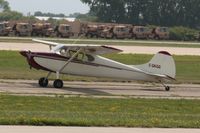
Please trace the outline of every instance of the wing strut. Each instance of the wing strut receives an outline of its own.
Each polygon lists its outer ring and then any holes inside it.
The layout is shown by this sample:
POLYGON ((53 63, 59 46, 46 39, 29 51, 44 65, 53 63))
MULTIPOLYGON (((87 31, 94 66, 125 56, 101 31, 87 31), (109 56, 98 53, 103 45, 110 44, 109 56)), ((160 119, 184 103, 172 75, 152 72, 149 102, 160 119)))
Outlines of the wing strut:
POLYGON ((65 67, 79 54, 82 49, 83 48, 79 48, 76 53, 74 53, 70 59, 56 72, 56 78, 59 79, 59 75, 61 71, 62 72, 65 67))

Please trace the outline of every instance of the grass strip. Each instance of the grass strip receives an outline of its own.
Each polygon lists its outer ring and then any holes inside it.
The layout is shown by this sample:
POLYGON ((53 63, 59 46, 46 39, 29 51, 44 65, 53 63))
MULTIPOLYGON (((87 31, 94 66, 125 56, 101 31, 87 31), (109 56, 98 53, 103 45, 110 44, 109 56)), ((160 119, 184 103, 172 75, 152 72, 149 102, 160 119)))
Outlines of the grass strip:
POLYGON ((149 127, 172 128, 200 128, 200 100, 183 100, 153 99, 117 99, 95 98, 84 98, 76 97, 72 98, 56 97, 33 97, 0 95, 0 125, 34 125, 41 126, 45 125, 62 126, 100 126, 141 127, 149 127))

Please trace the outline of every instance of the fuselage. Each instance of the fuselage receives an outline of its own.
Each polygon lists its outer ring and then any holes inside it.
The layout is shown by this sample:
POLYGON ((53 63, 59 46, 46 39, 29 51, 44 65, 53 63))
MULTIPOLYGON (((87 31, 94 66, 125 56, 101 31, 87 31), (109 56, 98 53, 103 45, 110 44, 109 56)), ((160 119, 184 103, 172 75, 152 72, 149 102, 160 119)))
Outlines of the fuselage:
MULTIPOLYGON (((119 79, 126 80, 135 80, 152 81, 157 82, 158 80, 153 76, 144 73, 143 71, 136 67, 117 62, 97 55, 79 55, 68 64, 60 73, 65 74, 94 77, 109 78, 119 79)), ((54 53, 49 52, 49 53, 34 52, 22 51, 21 54, 26 57, 29 64, 31 66, 37 69, 41 69, 47 71, 55 72, 59 71, 70 58, 70 57, 65 56, 60 54, 54 53)))

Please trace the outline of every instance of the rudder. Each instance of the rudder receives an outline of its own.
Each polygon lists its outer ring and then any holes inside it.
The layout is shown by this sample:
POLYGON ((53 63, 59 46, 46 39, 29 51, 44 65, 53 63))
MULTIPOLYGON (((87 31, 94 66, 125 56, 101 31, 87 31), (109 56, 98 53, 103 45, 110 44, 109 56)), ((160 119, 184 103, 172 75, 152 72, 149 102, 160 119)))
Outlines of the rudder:
POLYGON ((174 79, 176 74, 176 68, 174 60, 171 54, 165 51, 161 51, 159 52, 155 55, 154 56, 148 63, 142 65, 134 66, 144 71, 149 73, 165 75, 174 79))

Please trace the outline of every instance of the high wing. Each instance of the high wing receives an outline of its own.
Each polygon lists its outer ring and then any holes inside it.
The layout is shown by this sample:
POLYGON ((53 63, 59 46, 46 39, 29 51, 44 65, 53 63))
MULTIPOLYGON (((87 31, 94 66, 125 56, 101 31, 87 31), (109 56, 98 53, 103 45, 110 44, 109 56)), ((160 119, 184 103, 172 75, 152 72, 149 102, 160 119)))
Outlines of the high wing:
POLYGON ((32 41, 40 43, 45 44, 51 47, 55 47, 50 51, 55 52, 56 52, 62 49, 66 49, 75 50, 75 51, 79 49, 83 49, 81 50, 86 53, 100 55, 104 54, 117 53, 122 52, 122 50, 107 46, 103 45, 96 45, 80 44, 61 44, 53 42, 40 40, 36 39, 33 39, 32 41))
POLYGON ((36 39, 32 39, 32 41, 44 44, 48 44, 47 45, 55 47, 55 46, 59 45, 59 43, 47 41, 36 39))

